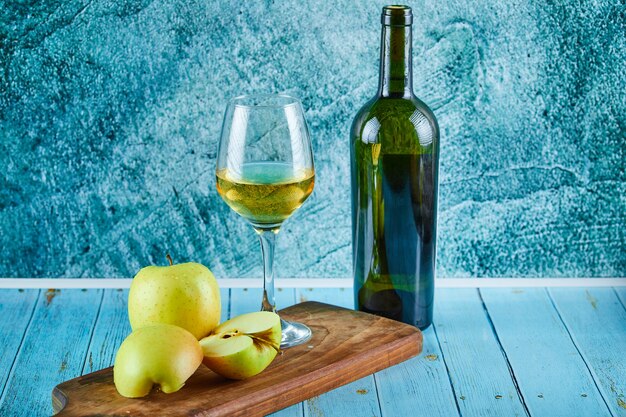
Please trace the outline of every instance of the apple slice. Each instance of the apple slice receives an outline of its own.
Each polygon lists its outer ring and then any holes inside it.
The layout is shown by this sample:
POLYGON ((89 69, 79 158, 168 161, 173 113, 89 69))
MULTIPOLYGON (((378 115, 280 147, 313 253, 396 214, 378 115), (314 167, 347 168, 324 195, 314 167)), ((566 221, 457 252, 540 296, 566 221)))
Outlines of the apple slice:
POLYGON ((204 356, 203 363, 213 371, 229 379, 244 379, 256 375, 264 370, 274 359, 280 350, 281 334, 281 325, 279 316, 272 312, 261 311, 238 316, 223 323, 214 329, 212 334, 200 340, 200 344, 204 356))
POLYGON ((203 356, 202 349, 193 334, 178 326, 167 324, 157 324, 140 328, 132 332, 122 343, 116 355, 114 366, 114 380, 115 386, 120 395, 130 398, 145 397, 151 390, 154 384, 158 384, 164 393, 172 393, 178 391, 201 364, 203 356))

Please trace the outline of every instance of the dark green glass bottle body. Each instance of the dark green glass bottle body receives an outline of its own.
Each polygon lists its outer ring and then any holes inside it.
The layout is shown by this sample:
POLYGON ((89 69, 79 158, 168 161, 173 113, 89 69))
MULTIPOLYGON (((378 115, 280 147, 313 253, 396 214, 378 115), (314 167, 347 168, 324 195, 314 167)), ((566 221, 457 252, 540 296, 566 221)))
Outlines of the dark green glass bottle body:
POLYGON ((436 241, 436 225, 439 143, 439 129, 432 111, 413 94, 411 66, 411 9, 404 6, 388 6, 383 8, 380 77, 378 94, 359 111, 353 122, 351 134, 351 164, 353 264, 355 303, 358 309, 404 322, 425 329, 431 324, 433 307, 436 241))

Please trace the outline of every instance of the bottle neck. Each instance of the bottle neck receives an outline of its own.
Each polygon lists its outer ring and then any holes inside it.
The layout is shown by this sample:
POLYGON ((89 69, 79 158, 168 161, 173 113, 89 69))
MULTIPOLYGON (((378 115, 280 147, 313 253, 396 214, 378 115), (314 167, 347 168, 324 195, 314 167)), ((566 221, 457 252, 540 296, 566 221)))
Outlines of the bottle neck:
POLYGON ((381 45, 380 72, 378 93, 379 97, 407 98, 412 96, 412 29, 410 25, 400 26, 391 26, 382 24, 381 45))

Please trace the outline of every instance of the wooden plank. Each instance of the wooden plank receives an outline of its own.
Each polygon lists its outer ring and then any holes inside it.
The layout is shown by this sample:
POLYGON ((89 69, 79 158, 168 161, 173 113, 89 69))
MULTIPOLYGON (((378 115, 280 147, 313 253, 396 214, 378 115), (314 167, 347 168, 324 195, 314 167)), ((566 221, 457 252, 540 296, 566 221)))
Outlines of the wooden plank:
POLYGON ((275 293, 276 303, 277 310, 281 310, 292 306, 297 303, 295 289, 293 288, 277 288, 275 293))
MULTIPOLYGON (((518 288, 527 287, 626 287, 626 277, 604 278, 597 277, 593 278, 509 278, 505 277, 491 278, 450 278, 438 277, 435 281, 435 288, 507 288, 514 287, 518 288)), ((132 283, 132 278, 6 278, 0 277, 0 289, 44 289, 50 287, 61 289, 80 289, 84 288, 107 289, 128 289, 132 283)), ((276 288, 353 288, 353 278, 312 278, 279 278, 275 279, 276 288)), ((258 278, 217 278, 218 285, 222 288, 257 288, 262 286, 262 280, 258 278)))
POLYGON ((509 365, 490 323, 477 289, 439 289, 435 305, 436 332, 454 389, 461 414, 465 417, 478 416, 527 416, 527 411, 516 387, 514 378, 509 370, 509 365))
POLYGON ((607 416, 611 415, 591 375, 552 303, 545 289, 535 288, 524 289, 484 289, 480 290, 498 337, 510 363, 526 405, 532 416, 561 416, 576 417, 607 416))
POLYGON ((381 411, 377 396, 377 392, 373 377, 369 376, 310 399, 304 403, 305 416, 318 417, 316 416, 332 417, 361 416, 381 416, 381 411))
POLYGON ((6 387, 0 413, 4 417, 19 416, 52 415, 50 396, 51 389, 60 382, 80 375, 83 367, 95 320, 102 301, 103 290, 59 290, 41 293, 29 327, 27 331, 12 375, 6 387))
POLYGON ((231 290, 227 288, 220 288, 220 295, 221 313, 220 322, 224 322, 230 318, 229 313, 230 315, 230 304, 231 290))
MULTIPOLYGON (((305 415, 310 416, 342 417, 351 415, 358 416, 380 416, 381 414, 375 378, 372 374, 359 380, 336 389, 318 397, 306 401, 304 405, 305 415)), ((331 304, 350 309, 354 308, 352 288, 296 288, 296 296, 297 302, 316 301, 331 304)))
POLYGON ((6 385, 20 347, 26 330, 31 320, 36 305, 36 301, 40 292, 39 290, 13 290, 0 290, 0 339, 2 342, 0 344, 0 410, 2 406, 3 391, 5 391, 6 385))
POLYGON ((352 288, 296 288, 296 298, 298 302, 315 301, 326 303, 350 309, 354 309, 354 305, 353 292, 352 288))
POLYGON ((442 416, 451 417, 459 415, 453 390, 450 382, 437 337, 432 326, 423 332, 424 341, 422 354, 395 366, 379 372, 375 376, 382 415, 387 416, 442 416))
POLYGON ((299 402, 275 412, 268 415, 270 417, 299 417, 304 416, 304 402, 299 402))
POLYGON ((606 401, 614 416, 626 417, 626 311, 614 291, 610 288, 586 288, 574 289, 554 289, 548 290, 573 340, 591 371, 606 401))
POLYGON ((413 327, 386 319, 325 304, 309 302, 299 304, 280 312, 288 320, 300 321, 312 327, 314 335, 309 343, 285 350, 261 375, 241 381, 227 381, 202 366, 186 383, 184 389, 171 394, 154 391, 149 397, 141 400, 124 398, 118 395, 113 384, 111 368, 61 384, 54 390, 55 408, 61 411, 60 416, 96 415, 107 416, 131 415, 138 416, 180 415, 199 416, 209 414, 215 416, 259 416, 322 393, 402 361, 419 353, 422 343, 421 333, 413 327))
POLYGON ((614 287, 614 290, 619 298, 621 303, 624 308, 626 308, 626 287, 614 287))
POLYGON ((104 294, 99 316, 94 326, 94 329, 86 360, 81 373, 82 374, 90 373, 113 365, 116 353, 123 340, 130 334, 131 330, 128 318, 127 302, 128 300, 128 290, 114 289, 104 290, 104 294))
MULTIPOLYGON (((251 312, 259 311, 261 307, 262 295, 263 293, 261 288, 231 288, 230 310, 229 313, 231 318, 239 315, 251 312)), ((294 289, 286 289, 275 290, 275 300, 277 309, 280 310, 291 306, 295 304, 295 296, 294 289)))

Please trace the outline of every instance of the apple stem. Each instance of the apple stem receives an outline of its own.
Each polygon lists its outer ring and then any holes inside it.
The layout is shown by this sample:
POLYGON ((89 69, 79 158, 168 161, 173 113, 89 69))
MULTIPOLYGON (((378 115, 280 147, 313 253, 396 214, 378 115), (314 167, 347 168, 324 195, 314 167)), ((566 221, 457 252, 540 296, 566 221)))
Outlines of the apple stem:
POLYGON ((173 265, 173 261, 172 258, 168 252, 166 255, 167 260, 169 261, 169 265, 171 266, 173 265))

